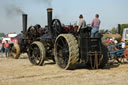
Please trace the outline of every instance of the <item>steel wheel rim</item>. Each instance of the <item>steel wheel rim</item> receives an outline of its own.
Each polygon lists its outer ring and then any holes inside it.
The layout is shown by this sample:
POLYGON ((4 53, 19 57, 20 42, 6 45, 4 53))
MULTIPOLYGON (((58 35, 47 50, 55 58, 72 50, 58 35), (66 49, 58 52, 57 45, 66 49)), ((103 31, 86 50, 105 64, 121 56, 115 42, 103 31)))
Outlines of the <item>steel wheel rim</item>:
POLYGON ((57 58, 59 62, 57 63, 59 64, 61 68, 65 68, 67 66, 69 58, 69 47, 67 42, 65 38, 63 37, 59 37, 57 41, 55 42, 58 44, 56 44, 57 58))
POLYGON ((36 65, 38 65, 40 63, 41 59, 40 56, 41 58, 40 53, 40 51, 38 46, 34 44, 35 45, 32 45, 30 49, 30 53, 29 56, 30 54, 29 58, 32 63, 36 65))
POLYGON ((13 57, 16 56, 16 48, 13 46, 11 49, 11 54, 13 57))
POLYGON ((58 19, 54 19, 51 24, 52 30, 54 33, 54 34, 58 35, 61 31, 62 30, 60 21, 58 19))

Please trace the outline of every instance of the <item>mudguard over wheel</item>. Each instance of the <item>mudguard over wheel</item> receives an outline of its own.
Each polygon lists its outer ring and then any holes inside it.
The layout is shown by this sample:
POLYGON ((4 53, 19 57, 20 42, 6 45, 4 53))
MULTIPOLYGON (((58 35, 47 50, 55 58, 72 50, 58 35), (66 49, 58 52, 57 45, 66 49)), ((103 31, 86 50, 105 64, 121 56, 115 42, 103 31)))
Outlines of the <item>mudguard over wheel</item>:
POLYGON ((10 47, 9 49, 10 55, 12 58, 17 59, 20 57, 20 47, 18 43, 13 43, 10 47))
POLYGON ((46 55, 45 47, 44 47, 43 43, 39 42, 40 41, 36 41, 32 43, 29 49, 28 55, 29 57, 30 62, 35 65, 39 65, 42 66, 44 62, 46 55))
POLYGON ((79 52, 78 44, 76 38, 71 34, 60 34, 56 39, 54 49, 54 54, 57 65, 61 68, 66 69, 73 69, 78 60, 79 52))

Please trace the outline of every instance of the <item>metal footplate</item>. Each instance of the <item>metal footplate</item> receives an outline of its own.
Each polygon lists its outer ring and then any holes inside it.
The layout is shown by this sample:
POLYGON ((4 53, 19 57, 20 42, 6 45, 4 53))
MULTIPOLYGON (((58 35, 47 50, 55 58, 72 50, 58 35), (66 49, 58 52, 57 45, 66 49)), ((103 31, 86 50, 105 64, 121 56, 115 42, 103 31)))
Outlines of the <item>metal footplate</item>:
POLYGON ((103 58, 103 54, 100 52, 94 51, 96 52, 88 52, 88 56, 90 61, 91 68, 94 69, 98 69, 101 62, 103 58))

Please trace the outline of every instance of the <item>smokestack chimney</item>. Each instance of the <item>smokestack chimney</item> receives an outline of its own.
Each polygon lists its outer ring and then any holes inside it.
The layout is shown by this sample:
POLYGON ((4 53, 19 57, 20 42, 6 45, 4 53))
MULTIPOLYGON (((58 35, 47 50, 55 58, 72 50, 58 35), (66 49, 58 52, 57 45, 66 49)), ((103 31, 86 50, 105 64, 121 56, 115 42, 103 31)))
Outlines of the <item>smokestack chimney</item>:
POLYGON ((120 24, 118 24, 118 34, 120 34, 120 30, 121 28, 120 24))
POLYGON ((23 34, 25 34, 27 30, 27 14, 22 14, 22 18, 23 28, 23 34))
POLYGON ((48 8, 47 11, 48 23, 48 27, 50 28, 52 20, 52 11, 53 9, 52 8, 48 8))

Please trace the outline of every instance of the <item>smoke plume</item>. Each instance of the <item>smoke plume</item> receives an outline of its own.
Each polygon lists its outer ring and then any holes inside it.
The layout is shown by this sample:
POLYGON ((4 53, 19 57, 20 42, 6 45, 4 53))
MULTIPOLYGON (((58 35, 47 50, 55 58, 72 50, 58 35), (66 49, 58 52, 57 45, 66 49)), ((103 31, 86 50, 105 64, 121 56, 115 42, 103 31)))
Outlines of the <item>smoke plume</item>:
POLYGON ((17 5, 9 5, 5 7, 5 11, 7 16, 17 16, 22 14, 25 13, 21 8, 16 6, 17 5))
MULTIPOLYGON (((15 4, 9 4, 8 2, 8 6, 7 4, 5 8, 4 6, 5 11, 7 16, 14 16, 12 17, 17 16, 18 16, 25 13, 23 9, 22 9, 18 6, 15 4)), ((42 4, 48 7, 52 7, 52 1, 54 0, 30 0, 31 2, 35 2, 40 5, 41 4, 42 4)), ((25 2, 25 0, 22 1, 25 2)))
POLYGON ((34 0, 35 2, 43 4, 49 6, 47 7, 52 7, 52 1, 54 0, 34 0))

